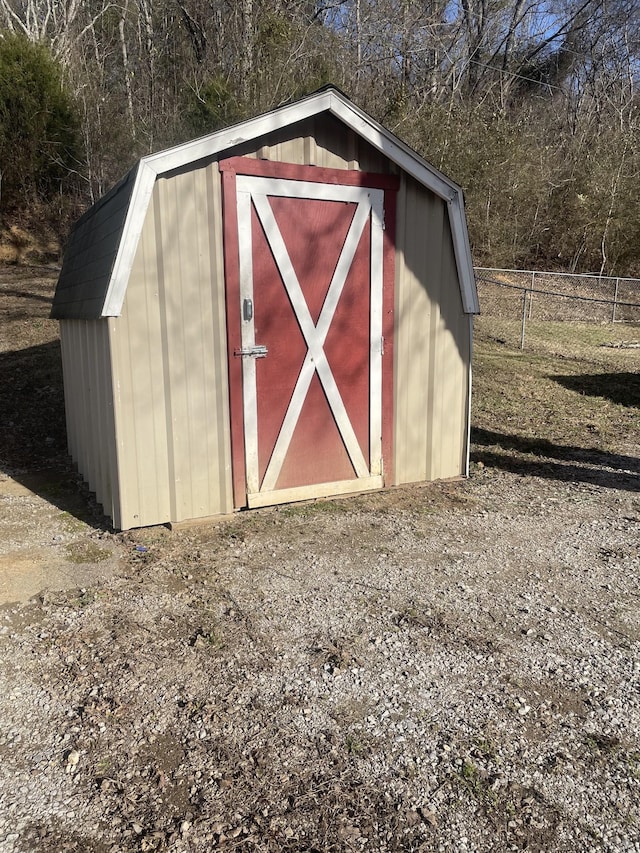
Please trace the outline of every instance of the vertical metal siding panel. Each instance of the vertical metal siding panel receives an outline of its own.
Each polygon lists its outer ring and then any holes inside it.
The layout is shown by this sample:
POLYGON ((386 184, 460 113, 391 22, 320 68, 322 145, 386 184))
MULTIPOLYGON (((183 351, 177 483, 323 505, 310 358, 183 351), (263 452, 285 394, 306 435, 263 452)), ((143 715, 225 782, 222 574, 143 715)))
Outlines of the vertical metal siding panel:
POLYGON ((226 320, 224 310, 224 274, 222 250, 221 192, 217 165, 170 178, 163 189, 163 242, 166 274, 181 296, 165 294, 172 318, 167 324, 170 389, 174 431, 173 442, 176 490, 173 520, 177 521, 232 511, 230 438, 229 430, 226 347, 226 320), (173 233, 172 243, 166 242, 173 233))
POLYGON ((402 180, 398 194, 397 205, 395 267, 394 344, 394 427, 393 431, 394 451, 394 480, 396 484, 407 482, 408 460, 408 444, 405 433, 406 427, 409 422, 409 403, 410 397, 407 386, 407 371, 405 367, 410 357, 410 336, 406 331, 411 309, 406 280, 407 272, 405 257, 406 223, 406 181, 402 180))
POLYGON ((463 313, 445 204, 409 178, 404 178, 399 192, 397 249, 396 383, 395 442, 396 481, 400 483, 457 476, 462 473, 465 442, 467 379, 469 345, 466 318, 463 313))
POLYGON ((109 448, 114 442, 113 421, 111 415, 111 383, 110 362, 106 332, 106 321, 79 321, 64 321, 61 325, 61 338, 65 387, 65 401, 70 452, 80 473, 107 515, 112 516, 112 472, 109 462, 109 448))
POLYGON ((61 355, 63 368, 64 386, 65 413, 68 449, 73 460, 77 465, 78 449, 78 401, 79 397, 77 388, 76 373, 72 368, 75 362, 76 354, 74 347, 74 321, 64 319, 60 324, 61 355))
MULTIPOLYGON (((283 142, 278 145, 278 161, 299 164, 304 164, 305 154, 305 141, 304 137, 299 137, 283 142)), ((276 159, 272 157, 271 159, 276 159)))
POLYGON ((101 397, 102 391, 98 366, 100 355, 100 321, 85 321, 81 328, 81 347, 84 375, 84 391, 83 398, 85 414, 84 432, 86 465, 84 476, 90 488, 95 494, 97 502, 101 503, 104 496, 101 465, 103 432, 101 417, 101 397))
POLYGON ((433 262, 439 258, 437 219, 440 204, 431 194, 425 195, 423 188, 410 180, 411 190, 410 194, 411 206, 407 214, 415 226, 409 233, 413 242, 411 253, 414 272, 413 285, 415 289, 412 299, 414 322, 412 329, 412 351, 416 354, 412 361, 414 372, 412 379, 412 394, 416 399, 416 415, 419 419, 417 433, 419 440, 414 449, 418 480, 430 479, 431 456, 430 451, 434 426, 433 411, 439 379, 436 374, 435 353, 439 319, 437 283, 440 275, 439 264, 433 262))
POLYGON ((467 390, 461 320, 465 319, 463 314, 448 219, 445 214, 442 220, 439 255, 440 259, 439 315, 440 319, 436 340, 434 382, 437 382, 433 413, 431 478, 435 479, 456 476, 462 473, 460 462, 465 426, 460 420, 461 404, 467 390))
POLYGON ((208 427, 206 413, 206 401, 208 396, 205 345, 205 329, 209 330, 211 323, 211 304, 209 288, 201 285, 211 278, 202 267, 208 264, 208 252, 202 247, 208 236, 199 227, 200 222, 207 220, 206 199, 199 192, 200 184, 204 190, 204 174, 201 169, 173 179, 176 209, 184 212, 179 222, 178 247, 180 254, 182 328, 180 331, 184 362, 185 390, 185 405, 183 429, 187 431, 188 438, 181 461, 183 467, 178 476, 184 485, 180 518, 192 518, 207 514, 209 469, 208 427))
POLYGON ((377 173, 386 173, 392 171, 390 161, 363 139, 357 135, 357 160, 359 164, 359 168, 363 171, 377 173))
POLYGON ((96 322, 96 332, 97 354, 95 370, 96 374, 96 386, 98 390, 99 456, 99 487, 96 491, 96 495, 106 514, 112 517, 112 475, 111 464, 113 456, 112 450, 115 439, 113 419, 112 392, 109 347, 108 320, 101 320, 96 322))
MULTIPOLYGON (((144 330, 146 337, 141 340, 140 345, 147 360, 147 372, 151 394, 152 416, 149 424, 152 442, 147 463, 151 468, 150 476, 154 485, 153 510, 156 514, 156 520, 143 523, 157 523, 171 520, 171 475, 167 410, 169 404, 164 367, 166 360, 166 339, 164 330, 161 280, 164 273, 163 260, 163 247, 158 241, 157 210, 159 205, 156 188, 154 198, 149 208, 143 230, 142 251, 138 275, 144 291, 144 330)), ((146 489, 142 479, 141 488, 146 489)))
POLYGON ((351 170, 359 170, 362 168, 360 162, 359 149, 360 147, 358 143, 359 135, 356 139, 356 135, 354 131, 350 129, 346 129, 346 146, 347 154, 346 158, 347 162, 347 168, 351 170))
POLYGON ((200 517, 208 514, 212 447, 210 442, 211 434, 209 427, 208 406, 212 385, 215 380, 210 371, 212 359, 211 340, 212 313, 207 222, 206 170, 199 169, 192 172, 188 177, 188 184, 185 188, 185 216, 181 221, 181 231, 180 242, 192 248, 191 254, 193 266, 188 279, 183 280, 183 305, 186 371, 188 383, 188 421, 190 433, 188 470, 184 473, 190 484, 189 518, 200 517))
MULTIPOLYGON (((91 486, 90 455, 90 416, 88 407, 85 402, 79 413, 81 418, 80 431, 81 441, 79 447, 79 454, 78 465, 84 480, 91 486)), ((77 332, 77 352, 79 362, 77 366, 79 384, 81 391, 80 399, 86 401, 88 389, 86 342, 86 331, 87 321, 79 321, 77 332)))
POLYGON ((443 291, 441 296, 442 312, 452 320, 443 328, 442 340, 445 376, 451 377, 445 386, 445 398, 443 410, 447 419, 442 431, 442 470, 441 477, 459 476, 465 469, 467 422, 466 412, 468 407, 468 383, 470 348, 468 317, 464 313, 458 283, 452 240, 447 217, 445 217, 445 232, 442 244, 442 271, 443 291))
POLYGON ((421 188, 418 194, 420 208, 424 211, 424 215, 420 217, 420 209, 416 210, 416 216, 428 224, 427 233, 423 236, 427 249, 425 273, 429 288, 431 305, 431 313, 429 327, 429 358, 427 376, 427 410, 426 415, 427 437, 426 478, 431 480, 440 478, 443 428, 445 415, 445 392, 452 379, 445 370, 443 355, 443 336, 446 332, 441 312, 441 301, 443 296, 442 267, 443 220, 446 213, 445 205, 438 199, 421 188))
POLYGON ((310 120, 307 135, 304 136, 304 152, 303 165, 317 165, 317 149, 313 124, 310 120))
POLYGON ((89 321, 83 324, 83 337, 82 346, 86 388, 86 410, 87 418, 85 435, 87 440, 87 465, 86 478, 92 492, 97 493, 99 455, 97 405, 98 388, 96 386, 95 370, 96 350, 96 331, 93 327, 93 323, 89 321))
POLYGON ((119 496, 122 529, 165 522, 170 519, 164 383, 158 278, 162 265, 155 237, 155 198, 150 205, 132 270, 121 317, 116 319, 110 330, 116 380, 114 384, 115 422, 120 491, 119 496))
POLYGON ((79 321, 69 320, 63 320, 60 324, 61 349, 63 369, 65 406, 69 453, 79 471, 79 464, 80 448, 82 439, 80 415, 81 411, 82 392, 78 375, 80 364, 80 355, 77 342, 77 328, 79 321))
POLYGON ((78 454, 77 461, 78 469, 85 481, 89 481, 88 446, 88 428, 87 407, 85 403, 87 390, 86 377, 86 355, 84 351, 84 333, 86 321, 77 321, 75 332, 75 353, 77 360, 72 369, 75 371, 77 379, 78 429, 78 454))
POLYGON ((187 250, 183 259, 179 237, 180 219, 188 214, 186 210, 180 210, 180 203, 176 195, 180 178, 159 179, 157 183, 159 206, 161 213, 159 238, 163 261, 164 275, 164 288, 161 296, 165 312, 164 318, 166 341, 166 349, 163 353, 165 360, 165 378, 170 407, 167 418, 168 441, 173 462, 173 470, 169 485, 171 490, 171 521, 190 517, 190 501, 189 448, 190 434, 188 424, 188 393, 185 358, 185 322, 182 290, 184 282, 181 264, 183 260, 188 265, 185 271, 188 280, 189 270, 189 258, 192 253, 187 250))
POLYGON ((286 128, 271 136, 268 144, 258 145, 254 152, 244 148, 242 156, 307 165, 343 169, 359 169, 364 171, 384 173, 392 172, 393 168, 387 158, 353 131, 331 117, 325 116, 315 116, 297 124, 294 128, 286 128))
POLYGON ((158 180, 134 264, 122 315, 112 325, 112 339, 118 372, 115 386, 118 465, 122 472, 122 529, 232 511, 230 454, 220 190, 218 169, 216 165, 158 180))
POLYGON ((93 450, 95 461, 94 473, 95 479, 94 489, 97 501, 104 507, 108 502, 105 489, 106 477, 104 450, 107 440, 104 404, 104 395, 105 391, 102 379, 103 345, 103 334, 106 320, 96 320, 91 323, 90 333, 93 358, 91 364, 91 381, 93 389, 93 423, 94 427, 93 436, 93 450))
POLYGON ((135 454, 131 452, 134 432, 133 427, 132 388, 130 364, 131 360, 128 335, 130 304, 134 300, 129 286, 125 297, 121 316, 110 322, 110 337, 113 377, 113 396, 116 450, 118 465, 118 474, 119 518, 113 522, 121 529, 125 530, 137 525, 130 507, 136 505, 137 470, 135 466, 135 454))
POLYGON ((125 298, 121 315, 112 327, 111 334, 114 380, 114 414, 119 477, 120 510, 119 527, 124 530, 137 526, 139 514, 138 489, 138 471, 136 453, 135 431, 136 427, 134 403, 135 395, 131 365, 132 359, 129 324, 129 316, 135 308, 136 300, 135 289, 130 281, 125 298))
POLYGON ((399 262, 396 305, 396 341, 397 355, 395 401, 396 482, 401 483, 419 481, 427 478, 427 441, 429 430, 429 409, 430 341, 433 316, 431 300, 425 286, 427 279, 427 252, 425 234, 430 224, 420 203, 415 183, 406 178, 402 182, 399 198, 399 216, 396 242, 399 262))
POLYGON ((139 524, 161 523, 170 519, 170 496, 171 486, 168 453, 166 386, 163 365, 165 357, 162 320, 160 279, 163 271, 163 247, 157 240, 156 214, 158 202, 154 191, 154 202, 150 207, 143 230, 142 253, 136 258, 129 287, 139 300, 135 311, 131 309, 129 335, 135 343, 134 385, 135 397, 136 457, 138 468, 139 524))
POLYGON ((317 165, 327 168, 344 169, 348 168, 348 148, 346 134, 346 130, 342 124, 325 116, 325 120, 319 120, 316 124, 316 136, 318 161, 317 165))
POLYGON ((105 512, 116 525, 116 503, 114 494, 117 490, 117 471, 115 451, 116 443, 113 394, 113 383, 110 332, 110 325, 114 320, 108 319, 99 323, 100 335, 100 379, 101 421, 103 425, 103 443, 101 447, 102 471, 103 482, 102 487, 103 500, 102 505, 105 512))

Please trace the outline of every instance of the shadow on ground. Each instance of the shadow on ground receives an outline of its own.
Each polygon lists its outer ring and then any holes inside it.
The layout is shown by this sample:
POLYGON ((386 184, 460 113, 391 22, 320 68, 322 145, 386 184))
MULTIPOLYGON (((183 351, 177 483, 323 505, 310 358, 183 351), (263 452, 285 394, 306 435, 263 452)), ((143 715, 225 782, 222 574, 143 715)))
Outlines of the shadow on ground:
POLYGON ((582 482, 609 488, 622 489, 628 491, 640 491, 640 459, 634 457, 593 449, 555 444, 544 439, 529 438, 473 428, 471 461, 525 476, 534 476, 568 482, 582 482))
POLYGON ((640 374, 628 372, 613 373, 566 375, 553 375, 548 377, 564 387, 580 394, 608 399, 613 403, 625 406, 640 408, 640 374))
POLYGON ((0 353, 0 471, 59 508, 98 529, 107 529, 107 524, 73 469, 67 453, 67 446, 60 346, 58 340, 20 350, 0 353))

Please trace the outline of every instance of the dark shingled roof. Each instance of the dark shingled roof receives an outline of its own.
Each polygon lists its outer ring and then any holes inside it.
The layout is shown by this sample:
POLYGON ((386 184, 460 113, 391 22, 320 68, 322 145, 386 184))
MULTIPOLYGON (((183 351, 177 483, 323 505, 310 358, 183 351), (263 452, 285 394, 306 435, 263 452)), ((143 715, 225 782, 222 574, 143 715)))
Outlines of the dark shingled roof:
POLYGON ((137 165, 116 185, 78 220, 72 230, 57 285, 51 312, 51 319, 100 319, 120 242, 137 172, 137 165))

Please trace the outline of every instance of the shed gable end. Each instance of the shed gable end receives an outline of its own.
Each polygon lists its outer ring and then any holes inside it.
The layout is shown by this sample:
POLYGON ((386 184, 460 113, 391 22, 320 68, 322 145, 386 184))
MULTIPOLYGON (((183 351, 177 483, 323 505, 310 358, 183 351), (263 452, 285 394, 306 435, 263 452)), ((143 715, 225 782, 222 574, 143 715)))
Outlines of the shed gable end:
POLYGON ((338 122, 341 126, 365 141, 391 163, 439 197, 447 206, 464 313, 477 313, 479 308, 465 219, 462 192, 458 186, 425 161, 404 143, 334 89, 327 89, 246 122, 142 159, 135 170, 117 187, 87 213, 74 230, 60 277, 51 316, 60 319, 92 319, 120 315, 134 259, 156 179, 171 172, 213 161, 256 140, 265 139, 306 120, 338 122))

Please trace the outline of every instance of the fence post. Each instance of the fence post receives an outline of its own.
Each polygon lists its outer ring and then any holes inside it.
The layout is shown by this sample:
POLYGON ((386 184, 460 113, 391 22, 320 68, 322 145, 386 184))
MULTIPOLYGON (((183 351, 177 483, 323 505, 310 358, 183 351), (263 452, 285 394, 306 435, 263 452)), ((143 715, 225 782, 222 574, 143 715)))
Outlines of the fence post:
POLYGON ((532 276, 532 288, 529 294, 529 304, 528 319, 531 320, 532 318, 533 294, 535 287, 535 283, 536 273, 537 272, 533 271, 532 276))
POLYGON ((527 304, 527 295, 529 291, 525 288, 523 291, 522 316, 521 334, 520 349, 524 351, 525 335, 526 322, 527 304))
POLYGON ((616 313, 617 303, 619 291, 619 277, 617 277, 615 283, 614 299, 613 301, 611 322, 615 324, 616 317, 616 313))

